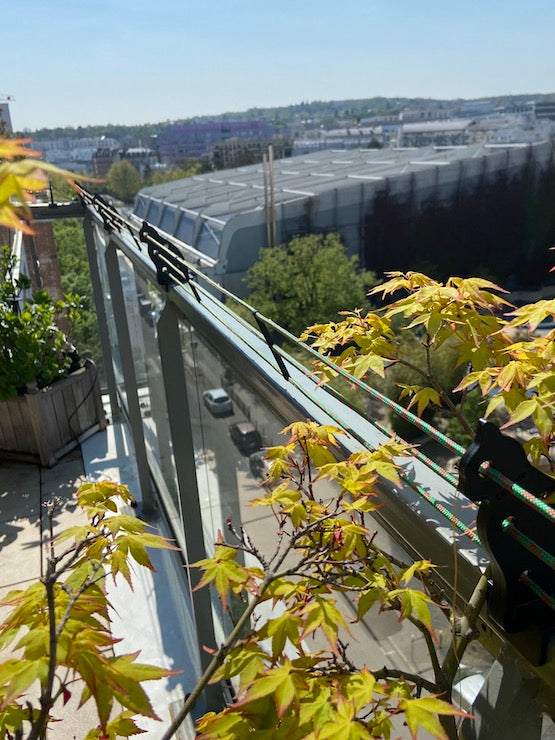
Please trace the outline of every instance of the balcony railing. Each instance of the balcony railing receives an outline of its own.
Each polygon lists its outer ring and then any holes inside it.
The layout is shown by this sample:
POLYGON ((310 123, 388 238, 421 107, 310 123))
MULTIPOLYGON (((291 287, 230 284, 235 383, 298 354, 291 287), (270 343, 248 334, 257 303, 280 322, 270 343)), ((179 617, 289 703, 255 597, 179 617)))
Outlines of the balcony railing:
MULTIPOLYGON (((435 562, 439 588, 459 607, 467 602, 484 572, 489 577, 489 610, 479 617, 479 640, 498 660, 499 674, 505 681, 517 671, 523 682, 533 676, 533 711, 555 713, 555 602, 553 540, 554 510, 540 498, 553 481, 530 467, 520 446, 485 424, 468 451, 356 378, 344 377, 360 389, 364 404, 350 402, 335 388, 319 385, 308 367, 315 351, 215 283, 190 260, 185 246, 145 223, 138 224, 121 216, 110 203, 81 189, 82 203, 35 209, 36 218, 83 217, 112 412, 126 417, 132 432, 145 514, 162 508, 189 563, 204 558, 228 519, 249 525, 244 503, 257 493, 246 462, 229 439, 228 420, 212 415, 201 395, 207 390, 224 386, 239 418, 253 422, 266 446, 279 443, 279 428, 296 420, 309 418, 341 427, 343 454, 375 447, 391 435, 367 410, 377 404, 390 406, 460 460, 461 479, 419 451, 404 464, 401 487, 382 482, 382 508, 375 514, 378 525, 410 556, 435 562), (251 314, 254 326, 232 310, 235 301, 251 314)), ((226 628, 224 616, 203 588, 192 595, 199 645, 213 644, 226 628)), ((190 571, 191 587, 195 585, 195 573, 190 571)))

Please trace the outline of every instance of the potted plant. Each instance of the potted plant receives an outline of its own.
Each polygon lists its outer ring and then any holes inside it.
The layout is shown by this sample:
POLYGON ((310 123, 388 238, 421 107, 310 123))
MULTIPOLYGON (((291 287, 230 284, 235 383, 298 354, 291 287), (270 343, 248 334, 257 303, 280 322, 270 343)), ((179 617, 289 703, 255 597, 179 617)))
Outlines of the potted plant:
POLYGON ((42 289, 28 299, 23 298, 30 288, 29 278, 17 272, 17 261, 7 246, 0 249, 0 402, 0 450, 2 455, 40 461, 43 465, 52 466, 58 458, 75 445, 83 433, 106 426, 99 395, 95 365, 89 361, 82 368, 77 353, 58 324, 63 317, 71 324, 79 318, 79 297, 67 294, 63 300, 54 300, 42 289))
POLYGON ((61 317, 65 315, 72 320, 78 320, 79 298, 69 295, 63 300, 54 300, 43 289, 33 295, 31 300, 23 300, 31 286, 28 276, 17 272, 17 261, 8 246, 2 246, 0 253, 0 402, 25 393, 29 385, 42 388, 67 375, 71 361, 67 348, 67 340, 58 323, 61 317))

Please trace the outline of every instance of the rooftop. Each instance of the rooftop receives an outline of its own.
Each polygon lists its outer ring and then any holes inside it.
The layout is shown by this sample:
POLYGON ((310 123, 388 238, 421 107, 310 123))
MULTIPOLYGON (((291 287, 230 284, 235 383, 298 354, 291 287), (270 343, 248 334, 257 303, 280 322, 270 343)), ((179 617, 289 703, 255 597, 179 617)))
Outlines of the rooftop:
MULTIPOLYGON (((499 150, 487 145, 473 145, 457 147, 428 147, 393 149, 331 149, 274 161, 273 168, 274 187, 273 194, 275 205, 314 197, 337 188, 351 187, 358 183, 386 180, 397 176, 421 172, 454 163, 486 157, 494 157, 499 150)), ((264 165, 256 164, 192 177, 143 189, 136 198, 134 213, 137 217, 164 228, 157 220, 160 214, 151 203, 165 204, 195 216, 216 219, 223 224, 235 214, 265 208, 264 165)), ((466 126, 470 121, 406 124, 417 128, 438 126, 443 130, 446 125, 466 126)), ((523 148, 529 145, 512 145, 513 148, 523 148)))

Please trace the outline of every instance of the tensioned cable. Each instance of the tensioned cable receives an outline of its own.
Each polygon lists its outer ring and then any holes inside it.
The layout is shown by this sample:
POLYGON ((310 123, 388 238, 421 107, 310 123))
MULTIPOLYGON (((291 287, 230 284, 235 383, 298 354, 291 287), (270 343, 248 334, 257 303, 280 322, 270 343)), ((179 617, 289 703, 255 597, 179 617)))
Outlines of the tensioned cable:
MULTIPOLYGON (((455 488, 458 482, 456 477, 415 447, 413 449, 413 456, 422 462, 450 484, 455 488)), ((326 391, 346 406, 357 413, 361 413, 357 406, 343 395, 339 391, 329 384, 326 384, 326 391)), ((391 437, 392 431, 377 420, 364 414, 364 416, 368 422, 384 435, 391 437)), ((294 358, 286 354, 281 348, 277 348, 280 353, 291 362, 300 371, 308 378, 307 368, 301 363, 294 358)), ((395 441, 400 441, 406 444, 408 442, 395 433, 395 441)))
MULTIPOLYGON (((457 478, 416 448, 414 448, 412 455, 436 473, 454 487, 457 485, 457 478)), ((284 352, 280 347, 276 347, 277 352, 288 362, 290 362, 305 378, 310 379, 310 373, 307 368, 293 357, 284 352)), ((327 384, 325 391, 331 395, 356 413, 360 413, 359 409, 336 389, 327 384)), ((366 420, 379 431, 387 437, 391 437, 391 431, 386 427, 376 420, 365 416, 366 420)), ((233 315, 233 319, 239 319, 245 328, 252 330, 254 329, 241 317, 233 313, 225 304, 224 308, 229 315, 233 315)), ((251 349, 267 364, 276 369, 272 364, 268 358, 257 350, 251 344, 251 349)), ((223 322, 225 327, 238 338, 243 338, 228 324, 223 322)), ((325 407, 320 405, 311 397, 315 404, 327 413, 332 413, 325 407)), ((205 309, 213 316, 221 320, 219 317, 204 304, 205 309)), ((406 440, 402 439, 399 435, 395 435, 395 439, 403 443, 407 444, 406 440)), ((203 295, 211 296, 203 291, 203 295)))
MULTIPOLYGON (((414 448, 414 456, 454 487, 457 485, 457 478, 416 448, 414 448)), ((277 346, 276 351, 287 361, 294 365, 296 369, 309 380, 311 372, 301 363, 277 346)), ((359 409, 336 389, 328 384, 325 391, 356 413, 360 413, 359 409)), ((367 421, 387 437, 391 437, 391 431, 379 422, 364 415, 367 421)), ((253 331, 253 327, 240 316, 232 312, 228 306, 222 304, 225 311, 236 320, 240 321, 244 328, 253 331)), ((251 349, 267 364, 276 369, 267 357, 250 345, 251 349)), ((229 324, 223 322, 225 327, 238 338, 243 339, 229 324)), ((204 308, 215 318, 221 320, 221 318, 204 303, 204 308)), ((213 300, 213 296, 201 289, 203 295, 213 300)), ((395 435, 396 439, 406 443, 399 435, 395 435)))
POLYGON ((501 526, 503 531, 508 534, 523 547, 555 571, 555 556, 552 555, 540 546, 532 539, 518 529, 509 518, 504 520, 501 526))
POLYGON ((545 603, 555 612, 555 599, 544 591, 527 573, 522 573, 519 578, 520 581, 531 589, 533 593, 541 599, 545 603))
POLYGON ((434 427, 383 394, 341 368, 309 345, 299 339, 270 319, 266 319, 267 323, 290 341, 301 347, 350 382, 353 383, 371 397, 395 411, 400 416, 413 424, 449 450, 460 456, 465 453, 465 448, 455 442, 434 427))
MULTIPOLYGON (((505 489, 513 493, 517 498, 543 516, 547 518, 553 523, 555 523, 555 510, 547 503, 538 498, 519 485, 513 482, 499 471, 492 467, 490 463, 486 461, 480 465, 480 473, 489 477, 505 489)), ((555 489, 555 479, 553 483, 555 489)))

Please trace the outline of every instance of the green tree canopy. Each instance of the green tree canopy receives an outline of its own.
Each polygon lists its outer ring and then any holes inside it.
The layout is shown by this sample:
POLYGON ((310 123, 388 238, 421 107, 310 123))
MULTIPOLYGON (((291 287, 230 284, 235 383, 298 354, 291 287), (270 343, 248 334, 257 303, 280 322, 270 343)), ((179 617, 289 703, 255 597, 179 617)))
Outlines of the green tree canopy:
POLYGON ((187 178, 195 175, 203 171, 203 165, 200 160, 192 158, 188 160, 183 160, 182 164, 168 170, 162 169, 152 169, 145 178, 144 185, 148 186, 161 184, 187 178))
POLYGON ((108 190, 117 198, 125 202, 131 202, 143 184, 141 177, 137 169, 127 160, 124 159, 113 164, 108 171, 107 180, 108 190))
POLYGON ((338 311, 361 308, 367 304, 365 295, 368 288, 376 282, 375 274, 367 271, 357 272, 357 258, 347 256, 339 235, 335 233, 324 235, 311 235, 293 238, 289 243, 261 250, 260 260, 249 269, 246 280, 251 292, 248 300, 253 306, 288 330, 298 335, 308 324, 336 319, 338 311))

